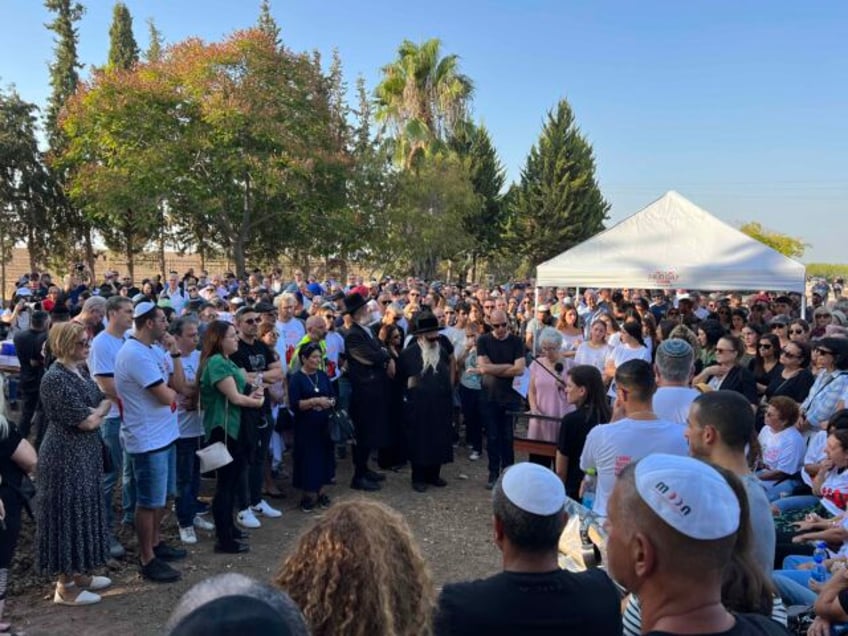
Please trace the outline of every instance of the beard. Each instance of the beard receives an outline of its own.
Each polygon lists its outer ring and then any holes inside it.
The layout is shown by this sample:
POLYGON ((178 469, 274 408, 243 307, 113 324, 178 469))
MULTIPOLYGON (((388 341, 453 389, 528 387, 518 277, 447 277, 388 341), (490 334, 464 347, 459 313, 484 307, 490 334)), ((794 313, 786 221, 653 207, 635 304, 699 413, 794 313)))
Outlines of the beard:
POLYGON ((433 341, 428 340, 425 336, 419 336, 418 343, 421 351, 422 363, 422 374, 423 376, 430 368, 435 375, 440 359, 440 348, 437 340, 433 341))

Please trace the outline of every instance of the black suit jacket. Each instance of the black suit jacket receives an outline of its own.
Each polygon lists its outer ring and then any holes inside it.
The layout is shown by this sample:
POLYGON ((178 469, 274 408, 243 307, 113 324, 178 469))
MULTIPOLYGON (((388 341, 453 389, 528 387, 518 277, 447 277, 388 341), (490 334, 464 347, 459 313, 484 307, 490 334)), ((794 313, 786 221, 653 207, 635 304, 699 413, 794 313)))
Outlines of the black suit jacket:
POLYGON ((389 436, 389 409, 390 381, 386 369, 390 355, 376 338, 371 335, 361 325, 353 324, 345 337, 345 351, 348 367, 347 375, 352 389, 350 414, 356 426, 357 442, 369 448, 379 448, 388 444, 389 436))

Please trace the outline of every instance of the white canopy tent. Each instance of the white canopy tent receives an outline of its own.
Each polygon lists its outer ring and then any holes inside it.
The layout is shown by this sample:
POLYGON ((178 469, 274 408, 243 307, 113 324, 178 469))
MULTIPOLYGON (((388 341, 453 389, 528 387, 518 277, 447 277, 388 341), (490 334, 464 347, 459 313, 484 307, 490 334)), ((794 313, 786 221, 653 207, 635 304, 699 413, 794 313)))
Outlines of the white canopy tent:
POLYGON ((538 266, 536 283, 538 287, 557 286, 638 288, 677 288, 707 290, 771 290, 805 292, 805 265, 783 255, 721 221, 674 191, 669 191, 656 201, 610 228, 538 266))

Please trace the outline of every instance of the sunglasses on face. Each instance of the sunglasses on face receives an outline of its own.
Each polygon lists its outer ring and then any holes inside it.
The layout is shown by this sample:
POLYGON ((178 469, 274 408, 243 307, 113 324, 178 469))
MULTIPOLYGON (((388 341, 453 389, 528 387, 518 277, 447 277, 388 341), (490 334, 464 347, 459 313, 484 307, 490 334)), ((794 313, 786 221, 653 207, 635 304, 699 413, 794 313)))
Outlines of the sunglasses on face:
POLYGON ((771 344, 767 343, 760 343, 759 345, 758 343, 758 348, 766 350, 770 350, 773 348, 771 344))
POLYGON ((495 329, 503 328, 507 326, 507 323, 492 323, 492 328, 495 329))
POLYGON ((789 333, 795 335, 801 335, 805 333, 802 329, 797 329, 795 330, 790 330, 789 333))
POLYGON ((801 357, 797 354, 791 353, 789 350, 785 349, 781 349, 781 354, 787 357, 794 358, 798 358, 801 357))
POLYGON ((787 325, 774 324, 776 325, 772 325, 771 328, 772 330, 779 329, 783 329, 787 328, 787 325))

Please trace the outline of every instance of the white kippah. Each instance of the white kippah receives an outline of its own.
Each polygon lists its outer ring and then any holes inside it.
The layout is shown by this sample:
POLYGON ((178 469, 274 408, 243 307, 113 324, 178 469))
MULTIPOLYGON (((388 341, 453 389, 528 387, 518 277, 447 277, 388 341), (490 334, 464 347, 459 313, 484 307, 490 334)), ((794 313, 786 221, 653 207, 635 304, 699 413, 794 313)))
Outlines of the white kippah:
POLYGON ((635 487, 642 500, 665 522, 680 533, 697 540, 713 540, 729 536, 738 530, 740 523, 740 506, 736 495, 723 476, 710 465, 702 461, 688 457, 653 453, 638 462, 635 469, 635 487))
POLYGON ((562 511, 565 503, 566 497, 564 486, 560 478, 550 470, 540 465, 527 462, 522 462, 514 465, 506 470, 501 483, 501 487, 505 495, 511 502, 524 511, 541 516, 548 516, 562 511))
POLYGON ((133 318, 138 318, 145 315, 158 306, 150 301, 143 301, 134 306, 133 318))

